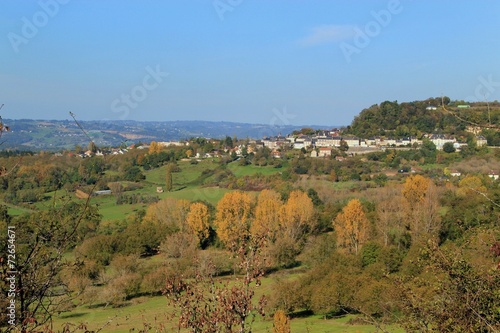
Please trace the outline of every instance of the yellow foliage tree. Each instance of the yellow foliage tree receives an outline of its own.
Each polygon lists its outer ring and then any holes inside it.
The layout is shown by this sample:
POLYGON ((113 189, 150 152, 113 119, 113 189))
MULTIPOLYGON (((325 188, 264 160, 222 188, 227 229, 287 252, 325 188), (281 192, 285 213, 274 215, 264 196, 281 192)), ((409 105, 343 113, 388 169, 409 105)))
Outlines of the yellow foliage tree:
POLYGON ((205 204, 198 202, 190 204, 189 214, 187 214, 186 221, 187 225, 192 233, 197 237, 200 243, 203 243, 209 237, 210 229, 210 214, 208 208, 205 204))
POLYGON ((366 216, 361 203, 358 199, 351 199, 337 216, 334 222, 334 228, 336 232, 338 245, 342 247, 347 248, 349 252, 357 254, 362 245, 367 241, 368 237, 369 222, 366 216))
POLYGON ((148 150, 150 154, 157 153, 159 153, 161 149, 161 147, 156 141, 152 141, 150 144, 149 149, 150 150, 148 150))
POLYGON ((404 185, 402 192, 403 197, 407 200, 408 204, 412 207, 417 204, 423 202, 428 189, 430 183, 429 179, 420 175, 415 175, 407 178, 404 185))
POLYGON ((281 212, 283 205, 280 194, 273 190, 266 190, 261 191, 258 197, 255 209, 255 216, 250 229, 251 234, 256 237, 262 238, 266 238, 271 241, 274 241, 276 233, 279 229, 281 218, 281 212))
POLYGON ((430 179, 420 175, 415 175, 407 178, 403 187, 402 192, 407 223, 412 235, 414 241, 418 239, 424 240, 430 236, 435 235, 440 226, 439 205, 439 200, 438 189, 430 179))
POLYGON ((471 175, 467 175, 466 177, 459 181, 459 189, 457 190, 457 194, 461 196, 464 196, 477 195, 481 193, 485 193, 487 190, 486 188, 479 177, 471 175))
POLYGON ((218 201, 215 222, 216 231, 219 238, 229 250, 237 250, 243 242, 248 238, 251 214, 252 210, 252 199, 249 194, 239 191, 226 193, 221 200, 218 201))
POLYGON ((283 310, 277 310, 274 315, 273 318, 273 333, 290 333, 291 331, 290 325, 290 321, 287 315, 286 314, 283 310))
POLYGON ((314 229, 315 225, 314 212, 314 206, 311 199, 307 195, 307 194, 299 190, 296 190, 291 192, 287 201, 283 206, 282 213, 281 226, 283 231, 295 239, 299 239, 305 232, 314 229))

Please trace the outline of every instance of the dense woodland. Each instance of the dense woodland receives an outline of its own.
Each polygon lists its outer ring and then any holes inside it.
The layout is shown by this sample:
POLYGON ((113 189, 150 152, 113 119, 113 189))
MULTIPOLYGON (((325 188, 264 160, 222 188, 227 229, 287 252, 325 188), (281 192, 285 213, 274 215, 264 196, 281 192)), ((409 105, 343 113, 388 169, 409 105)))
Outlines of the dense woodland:
POLYGON ((470 103, 462 101, 452 101, 447 97, 433 98, 422 101, 407 102, 399 103, 395 101, 386 101, 363 110, 359 114, 348 128, 349 132, 358 136, 365 138, 373 136, 385 136, 398 138, 409 137, 420 137, 426 133, 442 133, 467 138, 472 134, 466 131, 467 127, 479 127, 479 131, 487 138, 490 145, 498 146, 500 142, 498 131, 489 129, 490 127, 497 128, 500 121, 500 103, 496 101, 491 103, 483 102, 470 103), (458 106, 468 106, 463 108, 458 106))
MULTIPOLYGON (((358 156, 347 156, 348 151, 335 151, 331 158, 311 158, 309 151, 282 147, 281 158, 273 158, 269 148, 255 149, 245 140, 228 137, 221 140, 191 139, 188 146, 163 148, 153 143, 146 149, 131 149, 124 155, 81 157, 69 150, 57 155, 41 152, 2 152, 0 158, 0 230, 14 225, 17 272, 16 327, 9 325, 5 310, 0 314, 3 331, 39 332, 60 331, 50 325, 59 315, 80 307, 121 307, 137 297, 164 295, 173 311, 170 323, 152 323, 142 331, 166 332, 173 326, 192 332, 250 332, 255 314, 274 323, 274 332, 290 332, 290 318, 319 315, 326 319, 351 314, 384 332, 396 327, 409 332, 496 332, 500 330, 500 181, 491 170, 500 171, 500 149, 475 146, 473 140, 460 151, 438 151, 431 141, 410 149, 389 149, 358 156), (105 204, 112 205, 117 211, 134 207, 124 218, 103 217, 105 204), (196 159, 193 154, 215 150, 226 152, 219 157, 196 159), (206 195, 190 200, 178 197, 185 191, 194 189, 206 195), (258 289, 263 280, 272 286, 269 293, 258 295, 258 289), (98 190, 112 190, 106 198, 93 195, 98 190), (238 145, 246 146, 239 156, 230 150, 238 145), (163 192, 152 190, 160 186, 163 192)), ((477 105, 470 111, 456 111, 448 98, 409 103, 385 102, 362 111, 347 130, 353 134, 366 137, 376 135, 416 136, 436 131, 467 136, 466 126, 482 125, 490 143, 497 141, 498 105, 492 102, 489 116, 477 105), (426 110, 428 104, 440 106, 443 101, 448 109, 426 110), (447 111, 460 112, 457 117, 447 111)), ((77 318, 65 332, 98 330, 90 323, 77 325, 77 318)), ((2 290, 8 290, 6 256, 2 250, 2 290)), ((8 307, 9 299, 3 292, 0 299, 2 310, 8 307)), ((8 238, 2 236, 0 247, 10 250, 8 238)))

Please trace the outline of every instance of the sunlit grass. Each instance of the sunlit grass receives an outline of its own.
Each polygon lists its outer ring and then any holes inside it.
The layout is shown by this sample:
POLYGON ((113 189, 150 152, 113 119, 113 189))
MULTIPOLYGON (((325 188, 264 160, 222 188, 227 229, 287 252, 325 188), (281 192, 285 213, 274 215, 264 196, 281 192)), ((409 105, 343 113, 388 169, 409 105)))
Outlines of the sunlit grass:
MULTIPOLYGON (((101 332, 120 333, 126 333, 142 329, 146 323, 154 328, 164 327, 166 333, 176 327, 176 321, 171 316, 173 309, 165 296, 155 296, 153 297, 140 297, 127 301, 123 306, 116 308, 102 305, 93 307, 83 306, 78 307, 69 312, 62 313, 54 319, 54 328, 59 329, 66 323, 77 325, 83 323, 87 325, 89 330, 103 328, 101 332)), ((378 331, 375 326, 367 324, 351 324, 350 321, 356 319, 357 315, 349 315, 328 319, 318 315, 294 318, 291 321, 291 328, 293 333, 327 332, 365 333, 378 331)), ((252 326, 252 331, 257 333, 272 332, 272 323, 271 314, 264 318, 257 315, 252 326)), ((258 300, 261 295, 272 293, 274 280, 271 276, 262 279, 262 285, 256 289, 254 301, 258 300)), ((383 327, 390 332, 398 333, 404 331, 395 325, 383 327)), ((296 274, 292 273, 288 278, 294 278, 296 274)))
POLYGON ((270 175, 278 173, 284 170, 281 168, 276 168, 273 166, 258 166, 251 164, 244 166, 239 165, 239 161, 235 161, 228 164, 227 168, 237 177, 248 176, 254 175, 259 173, 263 175, 270 175))

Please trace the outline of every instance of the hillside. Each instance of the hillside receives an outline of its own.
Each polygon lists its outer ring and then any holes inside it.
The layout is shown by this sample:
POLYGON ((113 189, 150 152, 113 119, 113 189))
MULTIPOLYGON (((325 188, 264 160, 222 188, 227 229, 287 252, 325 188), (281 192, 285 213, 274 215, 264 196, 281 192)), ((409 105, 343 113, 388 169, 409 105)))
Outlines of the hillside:
MULTIPOLYGON (((400 103, 396 101, 385 101, 379 104, 373 105, 361 111, 359 115, 354 119, 349 129, 349 133, 365 138, 373 136, 386 136, 399 138, 411 136, 419 137, 424 133, 438 133, 454 135, 466 135, 467 127, 474 127, 478 124, 498 124, 500 117, 500 105, 497 101, 487 104, 483 102, 469 103, 462 101, 452 101, 447 97, 441 98, 430 98, 426 100, 400 103), (444 102, 445 108, 441 107, 444 102)), ((496 136, 489 133, 482 133, 489 135, 492 141, 496 136)))

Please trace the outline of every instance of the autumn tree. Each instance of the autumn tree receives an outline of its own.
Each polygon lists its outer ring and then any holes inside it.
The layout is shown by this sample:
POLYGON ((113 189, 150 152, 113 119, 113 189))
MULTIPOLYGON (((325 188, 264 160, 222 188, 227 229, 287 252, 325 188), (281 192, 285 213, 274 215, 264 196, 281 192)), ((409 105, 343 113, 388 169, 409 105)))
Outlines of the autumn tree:
POLYGON ((207 206, 200 202, 196 202, 191 204, 189 208, 189 212, 186 217, 186 221, 187 225, 192 233, 198 238, 200 244, 203 244, 209 238, 210 234, 210 214, 207 206))
POLYGON ((282 209, 281 227, 284 233, 296 240, 300 239, 306 232, 310 232, 314 230, 316 226, 316 220, 314 214, 314 206, 309 196, 305 193, 299 190, 296 190, 291 192, 287 200, 282 209))
POLYGON ((369 222, 363 209, 361 202, 357 199, 351 199, 337 216, 334 222, 334 228, 337 234, 337 241, 339 246, 347 248, 349 252, 357 254, 363 244, 367 241, 369 233, 369 222))
POLYGON ((414 240, 433 234, 439 230, 440 217, 438 213, 440 207, 439 204, 439 198, 437 189, 430 179, 420 175, 415 175, 407 178, 403 187, 402 194, 404 199, 406 215, 407 215, 408 227, 414 240))
POLYGON ((415 176, 410 176, 406 179, 402 193, 403 196, 411 207, 413 207, 417 204, 423 202, 425 196, 429 185, 430 180, 420 175, 413 175, 415 176))
POLYGON ((251 234, 257 236, 266 237, 269 241, 274 241, 281 224, 281 212, 283 205, 280 194, 273 190, 266 190, 261 191, 258 197, 255 209, 255 216, 252 222, 250 230, 251 234))
POLYGON ((291 192, 287 201, 283 204, 278 194, 273 191, 267 191, 262 193, 259 198, 255 213, 256 215, 254 222, 251 229, 253 235, 259 235, 264 236, 267 241, 266 247, 271 261, 268 263, 280 267, 291 267, 296 264, 295 258, 300 252, 304 245, 305 236, 316 228, 317 221, 314 210, 314 206, 310 197, 305 193, 299 190, 291 192))
MULTIPOLYGON (((175 274, 167 278, 166 295, 175 309, 174 315, 178 320, 178 329, 185 328, 192 332, 242 332, 240 333, 251 332, 251 325, 257 312, 263 315, 264 301, 262 297, 257 305, 253 300, 255 293, 255 288, 260 285, 260 279, 263 274, 264 259, 261 253, 262 248, 260 238, 252 236, 249 231, 252 206, 252 200, 249 194, 237 191, 228 193, 218 202, 215 223, 217 234, 225 246, 230 250, 233 257, 237 258, 238 266, 236 271, 241 274, 235 276, 231 281, 219 282, 214 281, 213 273, 217 270, 205 267, 204 272, 199 270, 192 279, 185 279, 183 275, 175 274)), ((204 266, 211 265, 205 262, 204 266)))
POLYGON ((459 188, 457 191, 458 195, 463 197, 470 196, 475 197, 478 195, 484 194, 486 192, 486 188, 483 184, 481 180, 478 176, 471 175, 467 175, 466 177, 460 180, 459 184, 459 188))
POLYGON ((215 223, 216 231, 219 238, 226 247, 231 250, 237 250, 244 241, 248 238, 249 234, 250 220, 252 212, 252 199, 249 194, 239 191, 226 193, 217 204, 215 223))
POLYGON ((282 310, 277 310, 274 315, 273 318, 273 333, 289 333, 291 332, 290 325, 290 321, 288 317, 284 311, 282 310))
POLYGON ((151 154, 158 153, 161 151, 161 145, 159 145, 156 141, 152 141, 149 146, 149 150, 147 151, 151 154))

